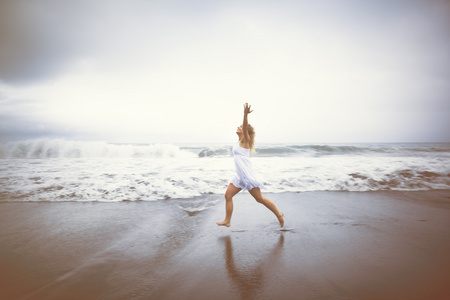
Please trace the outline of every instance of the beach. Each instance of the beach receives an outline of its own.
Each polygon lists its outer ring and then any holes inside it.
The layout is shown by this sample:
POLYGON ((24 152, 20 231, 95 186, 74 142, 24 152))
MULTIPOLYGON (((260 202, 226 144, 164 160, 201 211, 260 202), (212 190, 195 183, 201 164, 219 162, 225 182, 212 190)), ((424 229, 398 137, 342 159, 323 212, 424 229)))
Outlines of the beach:
POLYGON ((450 190, 431 191, 316 192, 266 194, 285 214, 285 230, 281 231, 275 217, 247 193, 241 193, 234 197, 234 211, 231 228, 219 227, 214 223, 224 218, 224 201, 215 201, 222 195, 208 195, 214 204, 194 210, 196 199, 172 199, 163 201, 79 202, 0 202, 0 299, 450 299, 450 190))
POLYGON ((424 1, 148 1, 98 1, 0 0, 0 300, 422 300, 450 300, 450 100, 450 0, 424 1), (230 220, 230 195, 234 195, 234 211, 230 220))

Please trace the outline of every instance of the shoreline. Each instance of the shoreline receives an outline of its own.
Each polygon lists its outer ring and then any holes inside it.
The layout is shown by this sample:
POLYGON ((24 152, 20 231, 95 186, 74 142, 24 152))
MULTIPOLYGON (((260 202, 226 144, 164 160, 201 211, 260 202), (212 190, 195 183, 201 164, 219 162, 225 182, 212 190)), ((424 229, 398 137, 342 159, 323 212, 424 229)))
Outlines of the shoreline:
POLYGON ((214 222, 223 219, 224 203, 221 195, 210 195, 211 205, 195 210, 195 200, 172 200, 148 202, 0 202, 0 287, 0 298, 13 299, 261 299, 279 298, 284 299, 446 299, 450 294, 450 200, 450 190, 434 190, 414 192, 387 191, 369 192, 317 192, 266 194, 284 213, 287 231, 280 231, 277 220, 270 211, 254 201, 248 193, 241 193, 235 196, 231 228, 219 227, 214 222))

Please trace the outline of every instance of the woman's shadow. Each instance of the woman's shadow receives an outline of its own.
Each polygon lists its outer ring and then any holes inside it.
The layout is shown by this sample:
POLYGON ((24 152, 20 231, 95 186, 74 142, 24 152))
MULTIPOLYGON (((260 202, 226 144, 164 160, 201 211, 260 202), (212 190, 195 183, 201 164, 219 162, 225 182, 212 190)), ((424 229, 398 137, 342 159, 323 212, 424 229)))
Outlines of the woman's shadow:
POLYGON ((229 277, 237 286, 241 295, 242 299, 252 299, 257 298, 258 293, 264 286, 264 278, 268 272, 272 273, 279 269, 282 250, 284 242, 284 236, 281 234, 277 243, 272 250, 267 254, 265 258, 261 257, 256 260, 258 263, 253 266, 241 266, 242 268, 236 265, 235 258, 231 238, 230 236, 221 237, 220 239, 225 243, 225 260, 227 272, 229 277))

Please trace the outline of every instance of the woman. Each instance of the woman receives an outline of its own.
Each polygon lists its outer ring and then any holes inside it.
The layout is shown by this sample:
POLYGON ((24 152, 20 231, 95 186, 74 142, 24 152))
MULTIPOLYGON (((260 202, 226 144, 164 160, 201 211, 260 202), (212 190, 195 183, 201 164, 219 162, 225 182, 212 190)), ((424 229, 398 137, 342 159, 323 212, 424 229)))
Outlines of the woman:
POLYGON ((264 205, 274 213, 278 219, 281 227, 284 227, 284 214, 278 210, 275 204, 270 200, 262 196, 261 189, 265 188, 263 184, 257 180, 252 168, 250 160, 250 151, 254 149, 254 139, 255 133, 253 127, 248 122, 247 117, 252 111, 247 103, 244 104, 244 115, 243 124, 237 128, 237 134, 239 138, 239 143, 233 147, 234 160, 237 174, 231 181, 225 193, 226 205, 226 216, 224 221, 215 223, 220 226, 225 226, 230 227, 231 218, 233 210, 233 196, 242 190, 248 190, 250 194, 254 197, 256 201, 264 205))

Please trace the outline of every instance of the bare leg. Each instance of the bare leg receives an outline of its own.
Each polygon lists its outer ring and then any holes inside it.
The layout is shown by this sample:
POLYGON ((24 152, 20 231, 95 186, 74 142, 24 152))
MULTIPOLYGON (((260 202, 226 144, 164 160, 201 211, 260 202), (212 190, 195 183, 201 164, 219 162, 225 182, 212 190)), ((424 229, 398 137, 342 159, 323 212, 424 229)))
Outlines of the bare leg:
POLYGON ((241 189, 236 187, 232 184, 230 183, 227 189, 225 194, 226 204, 226 216, 223 222, 216 222, 217 225, 230 227, 231 218, 233 210, 233 202, 232 200, 233 196, 237 194, 241 189))
POLYGON ((254 197, 256 201, 264 205, 274 213, 277 217, 281 227, 285 226, 284 225, 284 214, 278 210, 278 209, 274 203, 270 200, 262 196, 261 190, 258 188, 254 188, 248 192, 254 197))

